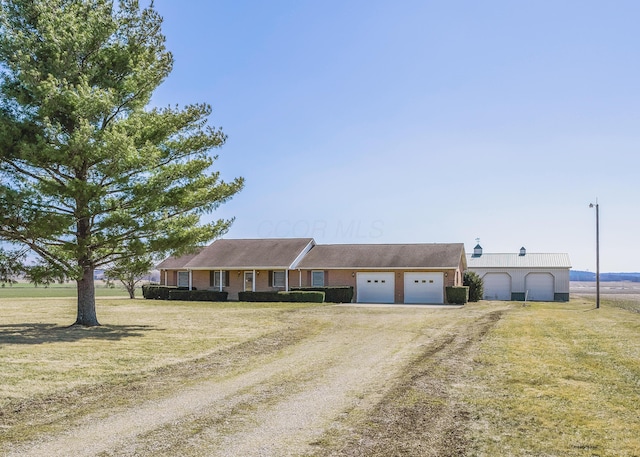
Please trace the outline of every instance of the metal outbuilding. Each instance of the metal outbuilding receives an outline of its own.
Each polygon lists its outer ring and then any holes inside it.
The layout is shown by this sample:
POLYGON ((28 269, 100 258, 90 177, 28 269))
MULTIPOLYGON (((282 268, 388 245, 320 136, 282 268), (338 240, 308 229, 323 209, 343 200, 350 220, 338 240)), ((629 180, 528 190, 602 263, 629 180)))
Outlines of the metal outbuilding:
POLYGON ((474 249, 474 253, 467 256, 467 264, 468 270, 475 272, 483 279, 484 291, 483 299, 489 300, 544 301, 569 301, 569 273, 571 266, 568 253, 527 253, 523 246, 518 253, 483 253, 482 246, 478 245, 474 249))

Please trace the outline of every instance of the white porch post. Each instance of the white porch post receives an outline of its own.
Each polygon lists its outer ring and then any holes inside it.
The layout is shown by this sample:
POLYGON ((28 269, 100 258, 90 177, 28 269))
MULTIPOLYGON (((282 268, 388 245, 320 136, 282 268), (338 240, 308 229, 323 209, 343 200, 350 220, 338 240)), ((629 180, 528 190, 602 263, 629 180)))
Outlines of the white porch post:
POLYGON ((300 269, 298 270, 299 272, 299 287, 302 287, 302 273, 300 269))
POLYGON ((188 270, 189 286, 188 286, 190 291, 192 290, 193 284, 193 279, 192 270, 188 270))
POLYGON ((164 272, 164 285, 167 286, 168 286, 168 272, 166 269, 164 272))
POLYGON ((255 292, 256 290, 256 272, 255 268, 252 272, 252 292, 255 292))
POLYGON ((285 291, 289 291, 289 270, 285 270, 285 291))
POLYGON ((220 270, 219 279, 219 291, 222 292, 223 290, 223 282, 224 284, 223 277, 223 270, 220 270))

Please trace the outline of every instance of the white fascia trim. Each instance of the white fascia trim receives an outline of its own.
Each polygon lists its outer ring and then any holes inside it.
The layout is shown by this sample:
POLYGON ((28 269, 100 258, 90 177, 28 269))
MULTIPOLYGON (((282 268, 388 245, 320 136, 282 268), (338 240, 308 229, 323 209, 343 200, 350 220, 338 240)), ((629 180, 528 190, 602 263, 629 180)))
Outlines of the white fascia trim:
POLYGON ((305 247, 292 263, 292 264, 287 268, 291 270, 297 268, 297 266, 311 249, 315 246, 315 242, 312 238, 306 247, 305 247))
POLYGON ((414 267, 410 266, 402 267, 372 267, 352 266, 347 267, 309 267, 297 268, 300 270, 363 270, 397 271, 404 270, 416 270, 433 271, 437 271, 457 269, 459 267, 414 267))
MULTIPOLYGON (((444 270, 457 269, 457 266, 443 267, 418 267, 414 266, 392 267, 374 267, 356 266, 334 267, 319 266, 317 267, 298 267, 297 265, 302 259, 302 253, 296 261, 289 266, 258 266, 214 267, 201 267, 185 269, 181 268, 175 270, 180 271, 233 271, 272 270, 277 271, 300 270, 382 270, 386 271, 395 270, 428 270, 439 271, 444 270)), ((481 269, 490 268, 492 267, 469 267, 470 270, 476 268, 481 269)))
POLYGON ((190 270, 197 271, 212 271, 210 270, 219 271, 250 271, 254 270, 258 271, 271 270, 277 270, 284 271, 288 269, 287 266, 249 266, 219 267, 204 267, 190 268, 190 270))

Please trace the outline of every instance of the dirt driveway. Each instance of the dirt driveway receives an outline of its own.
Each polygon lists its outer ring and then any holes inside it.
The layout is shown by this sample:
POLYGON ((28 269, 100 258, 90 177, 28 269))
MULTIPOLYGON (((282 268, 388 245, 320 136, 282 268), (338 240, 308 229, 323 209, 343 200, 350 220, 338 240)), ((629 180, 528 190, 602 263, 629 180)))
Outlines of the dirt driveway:
POLYGON ((470 306, 464 308, 378 307, 333 306, 299 310, 286 314, 287 330, 216 353, 206 358, 162 370, 139 385, 127 387, 127 392, 94 392, 68 402, 95 401, 123 395, 122 405, 96 414, 60 418, 61 430, 6 450, 8 456, 279 456, 454 456, 466 454, 465 431, 469 418, 459 397, 459 389, 472 365, 479 341, 507 308, 470 306))

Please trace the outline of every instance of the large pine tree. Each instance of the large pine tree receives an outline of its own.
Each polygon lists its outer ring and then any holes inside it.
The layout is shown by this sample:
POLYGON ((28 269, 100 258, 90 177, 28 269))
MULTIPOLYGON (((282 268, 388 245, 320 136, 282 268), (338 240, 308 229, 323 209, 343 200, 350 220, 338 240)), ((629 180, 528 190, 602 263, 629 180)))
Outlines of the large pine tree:
POLYGON ((152 5, 142 9, 136 0, 122 0, 117 4, 107 0, 0 0, 0 239, 28 246, 49 268, 77 281, 77 325, 97 326, 93 269, 148 252, 182 252, 222 234, 232 221, 222 220, 201 224, 201 216, 210 213, 242 188, 241 177, 225 183, 211 167, 216 157, 210 151, 226 141, 223 132, 207 125, 211 107, 205 104, 159 109, 148 108, 152 93, 172 70, 173 57, 165 48, 165 39, 161 31, 162 19, 152 5))

